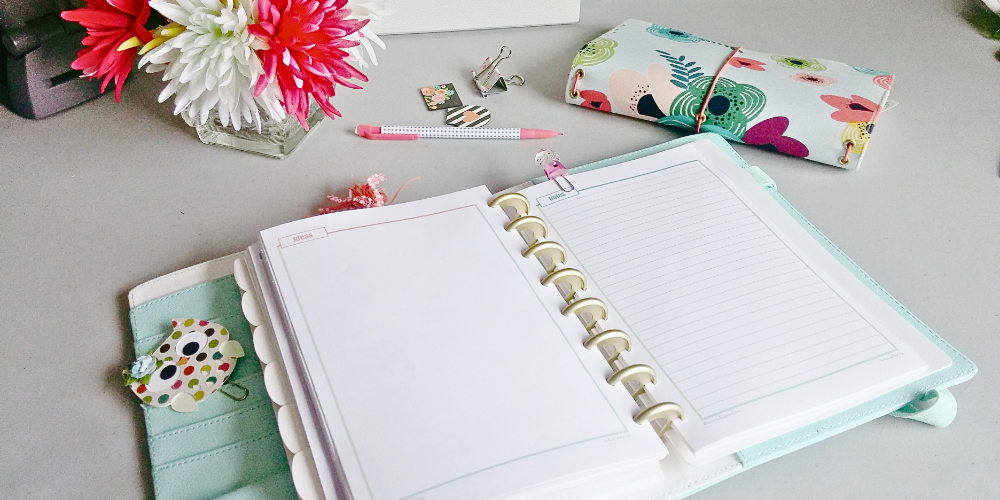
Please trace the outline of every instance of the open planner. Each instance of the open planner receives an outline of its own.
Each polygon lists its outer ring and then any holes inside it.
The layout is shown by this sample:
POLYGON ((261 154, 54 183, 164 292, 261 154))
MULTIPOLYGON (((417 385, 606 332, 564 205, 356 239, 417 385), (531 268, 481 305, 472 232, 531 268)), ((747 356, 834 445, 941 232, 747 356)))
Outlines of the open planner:
POLYGON ((259 361, 300 498, 382 499, 679 498, 758 464, 898 409, 923 394, 972 378, 976 367, 902 307, 785 203, 721 138, 704 134, 572 171, 567 182, 540 181, 494 196, 484 186, 407 204, 307 218, 262 231, 258 243, 234 259, 243 312, 253 329, 253 347, 259 361))
POLYGON ((709 466, 742 450, 821 421, 950 367, 953 359, 849 271, 713 141, 703 140, 569 177, 573 190, 548 181, 496 197, 483 187, 401 205, 308 218, 263 231, 252 250, 248 276, 265 304, 256 315, 269 318, 297 417, 323 492, 329 497, 364 499, 506 498, 619 498, 655 490, 663 480, 661 462, 668 454, 691 467, 709 466))

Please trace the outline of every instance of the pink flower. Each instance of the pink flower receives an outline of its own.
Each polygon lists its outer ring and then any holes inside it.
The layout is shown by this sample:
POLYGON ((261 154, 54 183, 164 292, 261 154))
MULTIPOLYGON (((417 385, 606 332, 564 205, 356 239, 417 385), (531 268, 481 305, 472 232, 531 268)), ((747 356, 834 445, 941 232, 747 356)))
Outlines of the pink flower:
POLYGON ((434 94, 434 90, 430 87, 426 87, 421 89, 421 91, 422 95, 426 96, 430 96, 434 94))
POLYGON ((82 44, 86 47, 77 52, 77 57, 70 66, 74 69, 82 70, 85 76, 92 78, 104 78, 101 87, 102 94, 112 79, 115 81, 115 101, 120 102, 122 86, 132 68, 134 59, 138 49, 134 46, 123 50, 118 48, 135 36, 143 44, 152 40, 153 36, 143 26, 149 18, 150 8, 146 0, 86 0, 87 6, 79 9, 62 12, 61 17, 66 20, 78 22, 87 30, 88 36, 83 39, 82 44))
POLYGON ((330 213, 345 210, 383 206, 387 198, 385 192, 376 188, 377 184, 385 180, 384 176, 380 174, 373 174, 367 179, 366 184, 359 184, 355 183, 353 187, 349 189, 348 196, 342 199, 336 196, 328 196, 327 199, 337 204, 333 206, 320 209, 320 213, 330 213))
POLYGON ((742 139, 747 144, 760 146, 765 149, 799 157, 809 157, 809 150, 801 141, 785 135, 790 123, 789 118, 782 116, 777 116, 761 121, 746 131, 742 139))
POLYGON ((789 76, 794 80, 818 86, 828 86, 837 83, 835 79, 831 77, 819 75, 814 73, 801 72, 789 76))
POLYGON ((833 95, 822 95, 821 99, 838 110, 830 115, 834 120, 849 123, 858 123, 867 122, 874 123, 877 119, 881 111, 881 107, 873 102, 860 96, 854 95, 849 98, 841 97, 833 95))
POLYGON ((256 83, 254 94, 259 96, 270 83, 276 81, 282 93, 283 103, 288 113, 295 115, 303 127, 308 130, 307 118, 309 106, 309 96, 313 97, 329 117, 342 116, 328 101, 335 93, 335 87, 338 83, 349 88, 361 89, 351 79, 367 82, 367 77, 345 61, 350 56, 345 49, 359 45, 359 42, 344 39, 366 25, 368 20, 345 19, 352 12, 344 7, 349 0, 258 0, 258 24, 248 26, 249 32, 267 45, 267 49, 257 51, 265 72, 256 83))
MULTIPOLYGON (((335 206, 325 207, 318 210, 322 214, 326 214, 341 211, 375 207, 380 207, 386 205, 387 196, 384 190, 377 189, 377 184, 385 180, 384 176, 380 174, 373 174, 367 180, 365 184, 358 184, 355 182, 353 187, 349 189, 348 196, 342 199, 336 196, 328 196, 327 199, 335 203, 335 206)), ((392 199, 387 204, 392 204, 405 185, 420 178, 418 177, 409 181, 399 188, 392 199)))
POLYGON ((877 85, 886 90, 890 89, 894 81, 894 77, 891 75, 878 75, 873 78, 873 82, 877 85))
POLYGON ((607 112, 611 112, 611 104, 607 96, 598 91, 590 90, 581 90, 578 95, 585 100, 580 105, 582 106, 607 112))
POLYGON ((446 100, 446 96, 442 94, 436 94, 431 98, 433 102, 440 103, 445 101, 446 100))
POLYGON ((765 71, 764 67, 766 63, 759 61, 747 58, 737 57, 733 57, 729 62, 730 65, 739 68, 744 68, 756 71, 765 71))

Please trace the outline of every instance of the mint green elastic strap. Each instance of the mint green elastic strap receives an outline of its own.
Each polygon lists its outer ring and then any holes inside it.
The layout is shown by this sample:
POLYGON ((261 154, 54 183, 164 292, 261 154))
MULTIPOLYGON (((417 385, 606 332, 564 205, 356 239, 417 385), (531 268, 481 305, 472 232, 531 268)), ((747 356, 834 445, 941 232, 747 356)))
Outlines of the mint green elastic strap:
POLYGON ((776 183, 762 170, 758 167, 753 165, 747 165, 742 168, 762 187, 773 191, 777 190, 776 183))
POLYGON ((957 413, 957 399, 946 389, 932 390, 896 411, 890 413, 891 416, 919 421, 937 427, 946 427, 953 421, 957 413))

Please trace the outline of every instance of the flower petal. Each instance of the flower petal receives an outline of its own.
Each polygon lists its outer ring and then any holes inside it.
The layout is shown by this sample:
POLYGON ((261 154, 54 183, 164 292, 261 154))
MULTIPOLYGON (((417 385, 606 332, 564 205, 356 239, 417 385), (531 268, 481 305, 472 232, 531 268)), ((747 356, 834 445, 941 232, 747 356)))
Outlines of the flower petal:
POLYGON ((118 13, 98 10, 87 8, 61 12, 62 18, 69 21, 75 21, 86 27, 117 28, 124 28, 129 26, 133 23, 133 18, 127 15, 118 13))

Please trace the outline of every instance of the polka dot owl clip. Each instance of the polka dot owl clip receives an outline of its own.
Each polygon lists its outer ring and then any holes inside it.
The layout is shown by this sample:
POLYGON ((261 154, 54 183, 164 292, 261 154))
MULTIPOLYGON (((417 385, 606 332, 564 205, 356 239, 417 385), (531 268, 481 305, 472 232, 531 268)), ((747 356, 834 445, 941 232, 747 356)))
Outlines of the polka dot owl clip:
POLYGON ((124 382, 144 403, 154 407, 169 407, 179 412, 191 412, 197 409, 198 402, 221 388, 231 374, 238 358, 245 356, 241 343, 229 339, 229 332, 221 325, 207 321, 187 318, 177 318, 172 321, 172 333, 162 344, 148 354, 138 358, 129 369, 123 371, 124 382))

